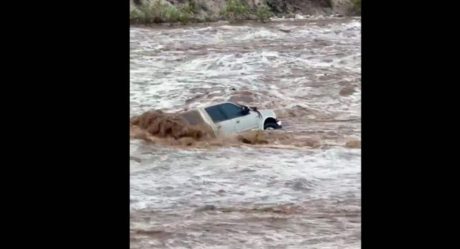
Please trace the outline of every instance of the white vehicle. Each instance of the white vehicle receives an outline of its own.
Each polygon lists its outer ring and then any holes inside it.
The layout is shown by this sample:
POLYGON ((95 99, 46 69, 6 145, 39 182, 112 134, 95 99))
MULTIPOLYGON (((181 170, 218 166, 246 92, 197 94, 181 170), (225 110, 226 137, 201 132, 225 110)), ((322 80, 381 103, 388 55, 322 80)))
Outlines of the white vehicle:
POLYGON ((239 104, 228 102, 226 102, 202 108, 198 108, 194 110, 182 113, 181 115, 186 121, 192 125, 202 124, 204 123, 210 126, 214 132, 216 136, 232 134, 251 130, 255 130, 278 129, 282 128, 282 123, 277 119, 273 110, 257 110, 257 108, 252 107, 252 108, 239 104))

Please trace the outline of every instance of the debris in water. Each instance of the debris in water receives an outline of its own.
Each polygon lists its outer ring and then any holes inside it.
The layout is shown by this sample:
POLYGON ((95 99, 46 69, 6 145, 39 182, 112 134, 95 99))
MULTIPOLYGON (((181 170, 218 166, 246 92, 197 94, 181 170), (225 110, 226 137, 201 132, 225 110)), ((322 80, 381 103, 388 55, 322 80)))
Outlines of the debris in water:
POLYGON ((197 212, 204 211, 211 211, 216 210, 216 206, 212 205, 206 205, 200 208, 196 209, 197 212))

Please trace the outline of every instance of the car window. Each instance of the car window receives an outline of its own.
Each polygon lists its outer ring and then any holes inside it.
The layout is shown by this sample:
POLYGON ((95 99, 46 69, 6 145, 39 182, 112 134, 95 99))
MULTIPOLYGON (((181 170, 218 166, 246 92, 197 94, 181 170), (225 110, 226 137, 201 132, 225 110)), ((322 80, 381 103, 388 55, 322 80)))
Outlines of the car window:
POLYGON ((220 105, 220 107, 223 112, 227 118, 227 119, 231 119, 236 118, 242 116, 241 109, 240 107, 230 103, 227 103, 220 105))
POLYGON ((218 122, 223 121, 227 119, 226 117, 220 108, 222 106, 220 105, 215 105, 217 106, 213 106, 205 108, 206 111, 215 123, 218 122))

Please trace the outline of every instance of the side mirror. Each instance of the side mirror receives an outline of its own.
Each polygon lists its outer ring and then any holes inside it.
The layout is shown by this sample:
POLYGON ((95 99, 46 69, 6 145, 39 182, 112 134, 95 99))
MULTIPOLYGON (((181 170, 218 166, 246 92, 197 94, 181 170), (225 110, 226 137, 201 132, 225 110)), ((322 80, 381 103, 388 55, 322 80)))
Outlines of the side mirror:
POLYGON ((241 113, 242 115, 246 115, 249 114, 249 110, 250 111, 248 107, 244 106, 242 106, 241 109, 241 113))

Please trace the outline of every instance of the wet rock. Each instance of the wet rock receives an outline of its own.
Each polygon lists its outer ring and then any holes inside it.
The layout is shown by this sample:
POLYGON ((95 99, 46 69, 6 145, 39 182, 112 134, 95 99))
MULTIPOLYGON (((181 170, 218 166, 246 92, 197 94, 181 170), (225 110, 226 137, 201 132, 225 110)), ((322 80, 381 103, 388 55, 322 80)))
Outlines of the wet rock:
POLYGON ((282 0, 266 0, 267 5, 270 7, 271 11, 275 13, 275 14, 280 13, 286 12, 287 10, 287 6, 286 1, 282 0))
POLYGON ((291 31, 291 29, 283 27, 279 28, 278 30, 286 33, 290 33, 291 31))

